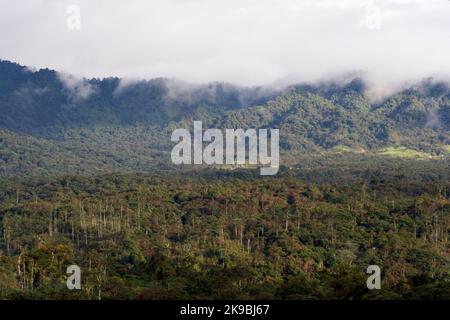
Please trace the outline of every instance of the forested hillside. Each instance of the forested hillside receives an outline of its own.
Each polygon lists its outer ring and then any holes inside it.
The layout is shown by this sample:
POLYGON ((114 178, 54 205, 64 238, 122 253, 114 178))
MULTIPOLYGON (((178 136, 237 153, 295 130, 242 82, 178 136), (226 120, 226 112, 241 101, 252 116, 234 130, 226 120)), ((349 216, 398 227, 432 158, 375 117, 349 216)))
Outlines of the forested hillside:
POLYGON ((427 80, 375 103, 366 96, 366 85, 358 78, 347 84, 327 83, 315 85, 297 85, 279 89, 264 87, 244 88, 222 83, 191 85, 168 79, 156 79, 148 81, 133 81, 116 78, 96 79, 79 79, 47 69, 35 71, 7 61, 0 61, 0 172, 2 176, 55 174, 68 172, 76 174, 121 171, 132 172, 141 171, 146 172, 167 167, 170 162, 169 153, 172 146, 170 135, 173 129, 180 127, 191 128, 193 120, 202 120, 205 127, 223 128, 279 128, 282 164, 292 166, 298 163, 297 159, 302 153, 347 152, 420 156, 424 158, 448 156, 450 148, 450 92, 448 84, 427 80))

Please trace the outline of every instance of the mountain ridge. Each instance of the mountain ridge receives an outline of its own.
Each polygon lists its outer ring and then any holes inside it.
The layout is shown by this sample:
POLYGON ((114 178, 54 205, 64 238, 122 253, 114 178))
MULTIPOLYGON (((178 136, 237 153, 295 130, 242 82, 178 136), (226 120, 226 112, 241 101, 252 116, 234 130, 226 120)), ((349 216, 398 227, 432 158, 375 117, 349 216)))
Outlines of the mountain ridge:
POLYGON ((19 172, 49 172, 55 157, 61 160, 57 172, 89 172, 115 169, 132 172, 167 167, 171 147, 170 134, 176 128, 192 128, 192 120, 202 120, 205 128, 279 128, 281 152, 286 165, 296 165, 300 154, 351 151, 379 152, 387 148, 396 148, 394 154, 429 154, 433 156, 447 156, 450 143, 450 90, 448 84, 427 79, 421 83, 387 97, 382 101, 372 102, 365 94, 367 87, 362 79, 356 78, 345 84, 330 82, 322 85, 299 84, 280 89, 271 89, 263 87, 240 87, 224 83, 192 85, 162 78, 128 83, 120 78, 80 79, 48 69, 36 71, 7 61, 0 61, 0 156, 3 168, 1 175, 10 175, 19 172))

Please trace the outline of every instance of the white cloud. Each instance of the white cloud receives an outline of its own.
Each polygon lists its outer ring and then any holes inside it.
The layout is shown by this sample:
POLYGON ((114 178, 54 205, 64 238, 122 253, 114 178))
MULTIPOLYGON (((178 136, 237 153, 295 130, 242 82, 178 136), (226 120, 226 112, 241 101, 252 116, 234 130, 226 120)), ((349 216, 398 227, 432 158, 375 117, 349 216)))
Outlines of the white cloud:
POLYGON ((117 86, 114 90, 113 94, 116 96, 121 95, 124 91, 125 93, 126 89, 132 86, 140 81, 140 79, 134 78, 120 78, 117 86))
POLYGON ((59 79, 70 93, 70 97, 74 100, 83 100, 89 98, 96 91, 94 87, 85 79, 80 79, 70 74, 64 73, 65 72, 57 73, 59 79))
POLYGON ((0 46, 1 58, 37 67, 47 67, 88 77, 117 76, 131 78, 169 77, 191 82, 226 81, 248 85, 265 84, 286 79, 293 81, 311 81, 353 71, 364 71, 374 83, 388 86, 439 74, 447 76, 450 72, 450 2, 446 0, 191 0, 150 0, 110 1, 90 0, 50 1, 38 0, 18 1, 0 0, 0 46), (68 30, 66 8, 74 3, 80 6, 81 30, 68 30))

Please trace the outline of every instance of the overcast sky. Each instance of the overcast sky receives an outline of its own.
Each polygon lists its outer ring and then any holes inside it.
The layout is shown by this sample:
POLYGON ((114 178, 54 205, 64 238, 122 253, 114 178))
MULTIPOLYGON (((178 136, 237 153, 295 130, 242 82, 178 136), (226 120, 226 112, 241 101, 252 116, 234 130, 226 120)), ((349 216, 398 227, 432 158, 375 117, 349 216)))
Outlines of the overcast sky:
POLYGON ((87 0, 83 1, 47 0, 0 0, 0 58, 39 68, 46 67, 88 77, 118 76, 132 78, 170 77, 192 82, 225 81, 246 85, 254 85, 300 81, 310 81, 356 73, 361 73, 378 84, 387 84, 414 81, 426 76, 447 77, 450 72, 450 0, 444 0, 303 0, 127 0, 87 0), (80 7, 80 29, 73 29, 76 12, 71 5, 80 7))

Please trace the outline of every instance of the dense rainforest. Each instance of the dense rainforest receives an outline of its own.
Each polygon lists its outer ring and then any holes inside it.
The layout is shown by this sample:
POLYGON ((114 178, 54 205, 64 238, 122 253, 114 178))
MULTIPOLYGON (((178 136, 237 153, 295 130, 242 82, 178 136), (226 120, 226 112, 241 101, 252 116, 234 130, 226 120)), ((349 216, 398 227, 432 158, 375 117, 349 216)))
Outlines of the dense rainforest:
POLYGON ((450 185, 448 179, 420 181, 406 177, 392 179, 376 175, 346 183, 313 183, 302 178, 296 170, 290 170, 275 178, 250 177, 247 172, 206 172, 201 175, 176 174, 171 177, 134 175, 91 177, 66 177, 62 179, 28 181, 24 184, 6 184, 1 187, 1 216, 2 234, 0 257, 0 297, 10 299, 24 298, 83 299, 367 299, 450 299, 450 269, 448 233, 450 226, 450 185), (66 288, 66 267, 75 263, 82 269, 83 289, 71 291, 66 288), (382 290, 368 290, 366 286, 366 267, 372 264, 379 265, 382 271, 382 290))
POLYGON ((0 61, 0 299, 450 299, 450 92, 448 84, 428 79, 382 99, 372 100, 363 80, 294 85, 282 88, 264 87, 245 88, 223 83, 191 85, 168 79, 133 81, 116 78, 80 79, 48 69, 33 70, 8 61, 0 61), (171 132, 180 127, 191 129, 193 120, 201 120, 209 128, 280 128, 280 165, 279 175, 263 178, 255 168, 233 167, 175 166, 170 162, 171 132), (382 271, 382 290, 367 290, 367 265, 379 265, 382 271), (66 268, 73 264, 80 266, 82 273, 82 290, 68 290, 66 268))

